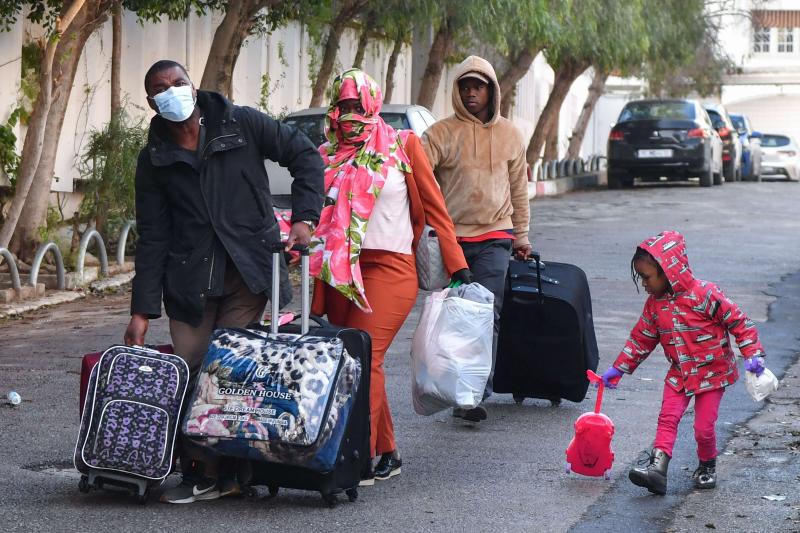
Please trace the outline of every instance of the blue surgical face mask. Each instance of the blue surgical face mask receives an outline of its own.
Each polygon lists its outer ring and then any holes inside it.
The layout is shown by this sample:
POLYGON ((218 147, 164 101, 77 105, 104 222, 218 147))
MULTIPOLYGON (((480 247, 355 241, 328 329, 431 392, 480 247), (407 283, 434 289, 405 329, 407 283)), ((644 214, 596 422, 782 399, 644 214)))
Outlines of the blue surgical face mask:
POLYGON ((189 118, 193 112, 195 107, 195 101, 190 84, 182 86, 174 86, 154 96, 153 99, 158 109, 161 116, 167 120, 174 122, 182 122, 189 118))

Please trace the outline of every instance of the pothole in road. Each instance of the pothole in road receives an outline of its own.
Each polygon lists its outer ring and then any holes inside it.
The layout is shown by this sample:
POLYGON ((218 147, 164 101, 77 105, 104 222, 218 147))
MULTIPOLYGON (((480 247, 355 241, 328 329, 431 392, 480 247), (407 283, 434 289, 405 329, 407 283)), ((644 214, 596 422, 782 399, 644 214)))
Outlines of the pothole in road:
POLYGON ((43 474, 74 479, 80 479, 80 473, 75 469, 74 464, 70 461, 59 461, 57 462, 51 462, 33 463, 21 466, 23 467, 20 468, 43 474))

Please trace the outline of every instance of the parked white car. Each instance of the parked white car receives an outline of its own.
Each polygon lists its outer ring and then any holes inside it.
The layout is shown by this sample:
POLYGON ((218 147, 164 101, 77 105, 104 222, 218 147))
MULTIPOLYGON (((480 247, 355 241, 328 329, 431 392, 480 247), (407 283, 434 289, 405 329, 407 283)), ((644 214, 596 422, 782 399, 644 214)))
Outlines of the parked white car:
MULTIPOLYGON (((419 136, 431 125, 437 121, 429 110, 422 106, 405 104, 387 104, 382 107, 381 116, 385 122, 397 130, 410 129, 419 136)), ((319 146, 326 141, 324 129, 324 118, 327 108, 318 107, 306 109, 289 114, 282 121, 299 129, 308 136, 315 146, 319 146)), ((287 168, 283 167, 272 161, 266 161, 265 164, 269 178, 271 195, 276 196, 290 195, 292 178, 287 168)))
POLYGON ((773 134, 763 134, 761 141, 762 158, 761 169, 761 175, 764 177, 772 177, 781 176, 794 181, 800 180, 800 148, 795 140, 791 137, 787 135, 773 134))

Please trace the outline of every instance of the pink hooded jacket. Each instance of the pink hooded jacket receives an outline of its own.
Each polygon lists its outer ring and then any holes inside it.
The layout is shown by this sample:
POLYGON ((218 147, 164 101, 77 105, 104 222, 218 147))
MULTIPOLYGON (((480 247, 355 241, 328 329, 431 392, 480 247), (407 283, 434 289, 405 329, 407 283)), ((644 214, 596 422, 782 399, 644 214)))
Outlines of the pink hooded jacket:
POLYGON ((683 235, 674 231, 666 231, 638 245, 651 254, 662 268, 674 292, 657 298, 652 295, 648 297, 641 317, 630 333, 630 338, 612 366, 623 372, 632 373, 660 343, 671 366, 665 379, 665 383, 677 391, 684 390, 687 396, 729 386, 739 378, 728 333, 733 335, 744 358, 765 355, 754 323, 713 283, 696 279, 690 270, 683 235))

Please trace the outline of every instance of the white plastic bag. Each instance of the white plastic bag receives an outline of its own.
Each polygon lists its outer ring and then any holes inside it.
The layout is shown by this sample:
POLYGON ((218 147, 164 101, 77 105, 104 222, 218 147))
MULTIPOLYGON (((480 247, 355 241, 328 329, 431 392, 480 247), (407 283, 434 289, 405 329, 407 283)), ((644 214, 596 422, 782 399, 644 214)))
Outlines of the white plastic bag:
POLYGON ((426 298, 419 323, 412 342, 412 396, 415 412, 421 415, 430 415, 450 407, 473 408, 481 402, 492 364, 492 343, 494 314, 492 293, 478 284, 471 284, 471 296, 479 295, 480 302, 459 297, 452 288, 433 293, 426 298))
POLYGON ((751 372, 745 372, 745 383, 747 391, 756 402, 761 401, 778 389, 779 381, 769 369, 765 368, 760 377, 751 372))

